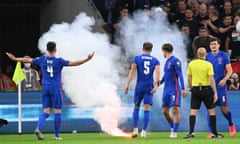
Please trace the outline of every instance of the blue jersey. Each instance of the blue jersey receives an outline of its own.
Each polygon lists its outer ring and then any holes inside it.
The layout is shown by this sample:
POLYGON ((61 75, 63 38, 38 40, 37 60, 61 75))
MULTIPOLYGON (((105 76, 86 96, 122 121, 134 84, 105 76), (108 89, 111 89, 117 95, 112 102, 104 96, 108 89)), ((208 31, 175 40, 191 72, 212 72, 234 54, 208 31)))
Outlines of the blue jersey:
POLYGON ((226 65, 230 64, 229 56, 224 52, 220 51, 215 55, 211 52, 207 54, 206 60, 210 62, 211 63, 212 63, 214 71, 214 76, 216 83, 220 83, 218 82, 221 81, 225 76, 225 71, 226 65))
POLYGON ((43 81, 42 79, 42 84, 45 86, 61 86, 61 72, 63 67, 69 65, 69 61, 66 61, 61 58, 51 57, 47 56, 44 56, 40 57, 33 59, 33 63, 39 66, 40 66, 42 73, 43 81))
POLYGON ((184 81, 182 72, 181 63, 179 59, 174 56, 170 56, 172 57, 168 58, 164 66, 164 75, 161 81, 162 84, 164 81, 165 85, 164 88, 166 91, 179 90, 179 88, 184 89, 185 89, 184 85, 184 81), (179 84, 180 81, 180 86, 179 84))
POLYGON ((143 86, 151 84, 153 84, 154 80, 153 78, 153 74, 155 69, 155 66, 160 65, 159 61, 154 57, 149 54, 141 54, 143 55, 136 56, 134 59, 134 64, 138 65, 137 66, 137 85, 141 85, 143 86))

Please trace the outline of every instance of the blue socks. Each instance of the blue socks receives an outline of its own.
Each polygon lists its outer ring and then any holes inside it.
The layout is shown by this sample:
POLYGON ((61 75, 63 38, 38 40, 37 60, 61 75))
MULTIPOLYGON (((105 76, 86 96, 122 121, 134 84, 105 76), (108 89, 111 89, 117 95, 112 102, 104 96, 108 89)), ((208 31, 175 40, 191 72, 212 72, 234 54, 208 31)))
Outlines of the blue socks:
POLYGON ((173 121, 168 121, 169 124, 171 128, 174 128, 174 124, 173 121))
POLYGON ((61 113, 55 113, 55 117, 54 121, 55 131, 54 130, 55 137, 59 137, 60 128, 61 124, 61 113))
POLYGON ((144 112, 143 125, 143 130, 146 130, 149 122, 150 116, 150 111, 146 110, 144 112))
POLYGON ((139 108, 134 108, 133 114, 133 118, 134 128, 137 128, 138 127, 139 115, 139 108))
POLYGON ((42 113, 39 117, 39 118, 37 126, 38 129, 41 130, 46 120, 49 116, 49 114, 44 112, 45 113, 42 113))
POLYGON ((231 113, 232 112, 228 112, 225 114, 223 114, 226 119, 228 120, 229 126, 232 126, 233 124, 231 113))
POLYGON ((179 127, 179 123, 173 123, 173 132, 177 132, 179 127))

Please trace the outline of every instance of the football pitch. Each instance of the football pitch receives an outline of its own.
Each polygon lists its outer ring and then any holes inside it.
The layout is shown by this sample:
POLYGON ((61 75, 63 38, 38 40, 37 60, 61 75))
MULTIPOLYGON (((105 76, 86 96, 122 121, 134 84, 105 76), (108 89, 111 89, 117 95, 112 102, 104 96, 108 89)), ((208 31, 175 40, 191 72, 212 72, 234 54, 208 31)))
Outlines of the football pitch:
POLYGON ((1 134, 0 137, 0 144, 239 144, 240 142, 238 135, 234 138, 230 138, 228 134, 229 133, 224 132, 225 138, 221 139, 207 139, 206 137, 207 133, 205 132, 197 132, 194 139, 183 139, 184 135, 185 137, 186 132, 182 132, 178 134, 178 138, 176 139, 169 139, 168 137, 169 133, 165 132, 151 132, 153 133, 148 133, 148 137, 146 138, 140 138, 140 137, 133 139, 116 137, 112 137, 106 134, 102 133, 78 133, 74 134, 70 133, 62 134, 61 135, 64 139, 60 141, 53 140, 52 134, 44 134, 45 138, 45 140, 40 140, 42 141, 37 140, 34 134, 29 134, 15 135, 11 134, 9 135, 5 134, 1 134))

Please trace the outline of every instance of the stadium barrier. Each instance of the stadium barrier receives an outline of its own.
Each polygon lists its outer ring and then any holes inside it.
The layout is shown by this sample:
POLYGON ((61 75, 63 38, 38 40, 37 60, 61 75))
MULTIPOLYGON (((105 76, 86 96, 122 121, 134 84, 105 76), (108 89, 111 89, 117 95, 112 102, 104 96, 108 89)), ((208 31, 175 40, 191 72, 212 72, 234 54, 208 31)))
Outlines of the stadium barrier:
MULTIPOLYGON (((64 103, 62 119, 62 123, 61 132, 71 132, 75 130, 79 132, 99 132, 100 128, 98 124, 94 121, 93 117, 94 113, 94 108, 84 109, 79 108, 71 102, 68 97, 64 93, 64 103)), ((22 95, 22 107, 23 133, 32 133, 36 126, 39 114, 42 112, 41 103, 41 92, 24 92, 22 95)), ((8 120, 9 124, 0 128, 0 133, 17 133, 18 108, 17 103, 17 93, 11 92, 5 93, 0 93, 0 118, 4 118, 8 120)), ((149 131, 169 131, 169 126, 162 114, 161 109, 161 94, 160 92, 155 95, 154 100, 154 104, 151 113, 151 119, 149 127, 149 131)), ((122 107, 121 124, 119 125, 123 130, 130 131, 132 127, 133 92, 131 92, 127 95, 124 95, 122 91, 118 91, 123 103, 122 107)), ((235 122, 237 129, 240 129, 240 91, 229 91, 229 106, 232 113, 234 122, 235 122)), ((187 98, 182 98, 182 106, 181 110, 182 120, 180 126, 180 131, 188 131, 188 122, 190 102, 190 98, 189 94, 187 98)), ((207 131, 207 125, 206 118, 207 112, 204 106, 202 105, 199 115, 197 119, 196 130, 199 131, 207 131)), ((227 122, 218 109, 217 112, 217 128, 221 131, 227 131, 228 129, 227 122)), ((52 132, 54 127, 53 126, 53 116, 50 116, 45 125, 43 131, 46 132, 52 132)), ((141 109, 140 113, 140 117, 143 118, 143 110, 141 109)))

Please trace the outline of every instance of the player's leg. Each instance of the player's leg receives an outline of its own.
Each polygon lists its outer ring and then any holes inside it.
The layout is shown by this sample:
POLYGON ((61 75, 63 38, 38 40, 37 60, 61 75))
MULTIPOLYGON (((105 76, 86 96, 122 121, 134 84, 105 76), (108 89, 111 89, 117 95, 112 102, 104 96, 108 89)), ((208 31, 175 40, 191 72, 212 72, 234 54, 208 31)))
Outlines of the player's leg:
POLYGON ((150 114, 151 106, 150 104, 144 104, 144 112, 143 125, 141 135, 141 137, 146 137, 146 132, 149 122, 150 118, 150 114))
POLYGON ((143 96, 144 102, 144 115, 143 122, 143 126, 141 134, 142 137, 146 137, 146 131, 149 123, 150 117, 150 113, 151 107, 153 103, 153 94, 151 92, 152 88, 153 90, 153 85, 150 86, 144 89, 144 98, 143 96))
POLYGON ((37 124, 37 128, 35 129, 35 133, 38 139, 40 140, 44 139, 44 138, 41 132, 43 126, 46 120, 49 116, 51 112, 52 100, 50 94, 49 96, 49 91, 48 87, 43 86, 42 94, 42 98, 43 112, 39 117, 38 123, 37 124))
POLYGON ((223 115, 227 120, 229 125, 229 134, 232 138, 233 137, 236 135, 236 129, 234 124, 232 120, 232 115, 230 111, 229 112, 228 101, 228 97, 227 88, 225 87, 221 87, 223 88, 218 88, 218 94, 220 97, 219 101, 220 103, 220 109, 223 115))
POLYGON ((213 135, 212 138, 220 138, 224 137, 223 135, 219 134, 218 134, 216 126, 216 116, 215 107, 214 100, 211 89, 209 88, 205 89, 203 89, 203 95, 204 93, 203 101, 205 105, 208 110, 210 123, 213 135))
POLYGON ((171 94, 170 104, 172 108, 173 116, 173 133, 172 138, 176 138, 177 137, 177 133, 180 121, 181 120, 180 115, 180 106, 181 100, 180 91, 176 90, 173 94, 171 94))
POLYGON ((165 90, 163 93, 162 102, 162 112, 165 118, 169 124, 171 129, 171 134, 173 131, 173 120, 171 115, 170 114, 170 96, 166 94, 165 90))
POLYGON ((133 131, 133 135, 137 135, 138 133, 138 129, 139 115, 139 111, 141 102, 143 98, 142 94, 141 93, 140 88, 136 88, 134 94, 134 103, 135 105, 133 111, 133 123, 134 127, 133 131))
POLYGON ((59 136, 61 124, 61 111, 62 113, 61 109, 57 108, 55 108, 54 111, 54 117, 55 115, 54 120, 54 125, 55 129, 54 134, 54 139, 57 140, 61 140, 63 139, 59 136))
POLYGON ((162 110, 162 112, 165 118, 169 124, 171 129, 172 132, 173 130, 173 120, 171 115, 170 114, 170 108, 168 107, 164 107, 163 105, 162 110))
POLYGON ((61 110, 63 102, 62 101, 63 97, 62 99, 61 89, 59 88, 54 88, 51 92, 53 97, 53 101, 54 113, 54 128, 55 126, 54 135, 54 139, 57 140, 61 140, 63 139, 59 136, 61 124, 61 118, 62 110, 61 110))
POLYGON ((176 138, 177 136, 177 134, 179 126, 181 120, 180 111, 180 107, 178 106, 174 106, 172 107, 173 117, 173 134, 171 138, 176 138))

